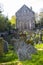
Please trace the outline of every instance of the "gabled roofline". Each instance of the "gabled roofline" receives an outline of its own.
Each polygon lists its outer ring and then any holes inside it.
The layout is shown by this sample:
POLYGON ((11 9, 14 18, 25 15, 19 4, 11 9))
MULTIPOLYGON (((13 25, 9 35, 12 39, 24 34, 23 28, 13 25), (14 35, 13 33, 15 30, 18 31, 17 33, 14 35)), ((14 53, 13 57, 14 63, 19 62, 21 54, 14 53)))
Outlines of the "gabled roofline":
POLYGON ((28 6, 24 4, 17 12, 15 14, 18 12, 19 12, 19 10, 22 10, 20 9, 24 6, 29 9, 29 10, 35 14, 35 12, 28 7, 28 6))

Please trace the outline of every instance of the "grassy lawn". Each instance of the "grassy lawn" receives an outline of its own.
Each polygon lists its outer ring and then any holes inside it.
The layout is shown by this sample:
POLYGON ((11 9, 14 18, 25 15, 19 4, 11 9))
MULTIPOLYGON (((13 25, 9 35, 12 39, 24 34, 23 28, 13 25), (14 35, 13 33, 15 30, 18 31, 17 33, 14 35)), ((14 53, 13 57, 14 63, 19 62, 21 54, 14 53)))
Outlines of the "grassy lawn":
MULTIPOLYGON (((1 65, 1 63, 3 63, 2 65, 43 65, 43 50, 40 50, 40 51, 38 50, 36 54, 32 55, 32 59, 31 60, 26 60, 26 61, 19 61, 16 53, 12 51, 10 51, 6 54, 2 58, 0 57, 0 65, 1 65), (5 63, 5 64, 4 64, 5 63)), ((36 48, 43 48, 43 44, 37 44, 37 45, 35 45, 36 48)))
POLYGON ((9 53, 3 55, 3 57, 0 57, 0 63, 9 62, 18 60, 17 54, 15 52, 11 51, 7 52, 9 53))
MULTIPOLYGON (((32 55, 32 59, 31 60, 21 61, 18 60, 17 55, 14 56, 14 54, 12 58, 12 54, 9 55, 9 54, 7 54, 7 60, 5 56, 4 59, 1 60, 0 62, 2 62, 2 60, 3 60, 4 63, 6 63, 5 65, 43 65, 43 51, 38 51, 37 54, 34 55, 32 55), (16 57, 15 56, 16 56, 16 57), (9 59, 9 60, 8 60, 9 59)), ((0 64, 1 65, 1 63, 0 64)), ((4 65, 4 64, 3 65, 4 65)))
POLYGON ((32 59, 31 60, 27 60, 22 62, 23 64, 24 65, 43 65, 43 51, 38 51, 38 53, 34 55, 32 55, 32 59))
POLYGON ((35 48, 39 49, 43 49, 43 43, 39 43, 41 44, 37 44, 36 43, 35 48))

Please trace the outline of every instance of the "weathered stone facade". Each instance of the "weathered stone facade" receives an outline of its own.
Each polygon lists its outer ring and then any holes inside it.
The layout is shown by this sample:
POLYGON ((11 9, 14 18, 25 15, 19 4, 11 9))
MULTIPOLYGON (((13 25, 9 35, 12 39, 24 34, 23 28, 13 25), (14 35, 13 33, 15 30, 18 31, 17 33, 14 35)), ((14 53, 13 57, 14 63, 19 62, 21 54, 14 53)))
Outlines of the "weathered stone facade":
POLYGON ((30 30, 34 28, 35 28, 35 21, 34 23, 35 18, 35 14, 32 10, 32 9, 29 8, 25 5, 23 5, 16 13, 16 21, 17 29, 18 27, 19 31, 26 30, 30 30))

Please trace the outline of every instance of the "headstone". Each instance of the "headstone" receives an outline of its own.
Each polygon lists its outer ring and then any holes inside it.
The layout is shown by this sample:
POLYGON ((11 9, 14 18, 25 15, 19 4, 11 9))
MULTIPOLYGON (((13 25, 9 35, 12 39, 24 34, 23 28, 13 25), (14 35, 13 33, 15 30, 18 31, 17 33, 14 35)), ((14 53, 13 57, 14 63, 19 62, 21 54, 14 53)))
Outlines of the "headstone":
POLYGON ((4 40, 4 47, 3 48, 5 53, 9 52, 8 51, 8 42, 4 40))
POLYGON ((3 42, 3 38, 0 37, 0 57, 3 56, 3 44, 4 46, 3 42))
POLYGON ((40 31, 40 41, 42 41, 42 33, 40 31))
POLYGON ((26 60, 31 59, 31 57, 29 53, 27 53, 27 50, 23 48, 21 49, 20 47, 17 52, 19 60, 26 60), (24 49, 24 50, 23 51, 23 49, 24 49))
POLYGON ((36 53, 36 49, 34 48, 35 47, 30 44, 25 43, 23 40, 18 40, 20 39, 16 40, 15 40, 14 44, 14 48, 16 51, 18 55, 19 60, 26 60, 31 59, 31 54, 32 54, 36 53))
POLYGON ((8 52, 8 42, 6 41, 1 37, 0 38, 0 56, 4 55, 2 54, 8 52))

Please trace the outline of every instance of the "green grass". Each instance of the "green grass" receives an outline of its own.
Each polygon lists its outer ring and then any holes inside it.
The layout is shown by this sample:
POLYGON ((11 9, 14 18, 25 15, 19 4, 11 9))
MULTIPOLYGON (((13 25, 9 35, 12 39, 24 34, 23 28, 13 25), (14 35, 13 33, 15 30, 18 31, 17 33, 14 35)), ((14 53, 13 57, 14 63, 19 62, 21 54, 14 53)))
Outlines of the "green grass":
POLYGON ((43 65, 43 51, 38 51, 38 53, 34 55, 32 55, 32 59, 31 60, 27 60, 22 62, 23 64, 24 65, 43 65))
POLYGON ((35 48, 39 49, 43 49, 43 43, 39 43, 41 44, 37 44, 36 43, 35 48))
MULTIPOLYGON (((13 65, 11 64, 16 65, 18 65, 19 61, 17 55, 15 52, 11 51, 9 51, 6 55, 5 53, 3 57, 0 57, 0 63, 6 63, 6 65, 13 65)), ((38 51, 40 50, 38 50, 36 54, 32 55, 32 59, 31 60, 21 61, 20 61, 22 64, 23 65, 43 65, 43 50, 38 51)), ((35 47, 38 48, 43 48, 43 44, 36 44, 35 47)))
MULTIPOLYGON (((21 61, 20 61, 22 64, 23 65, 43 65, 43 51, 37 51, 37 53, 33 55, 32 54, 32 59, 31 60, 21 61)), ((5 57, 4 56, 1 60, 0 58, 0 63, 4 63, 3 62, 7 64, 5 65, 9 64, 8 65, 13 65, 11 64, 16 65, 19 63, 15 61, 19 61, 17 55, 15 53, 13 54, 12 55, 13 51, 12 53, 10 52, 6 54, 5 57), (9 62, 10 62, 11 63, 9 63, 9 62)))
MULTIPOLYGON (((23 64, 24 65, 43 65, 43 50, 39 50, 41 51, 37 51, 37 54, 32 55, 32 59, 31 60, 27 60, 22 62, 23 64)), ((35 47, 37 49, 43 49, 43 44, 36 44, 35 47)))
POLYGON ((0 57, 0 63, 5 62, 15 61, 18 60, 17 54, 15 52, 11 51, 7 52, 9 53, 3 55, 3 57, 0 57))

